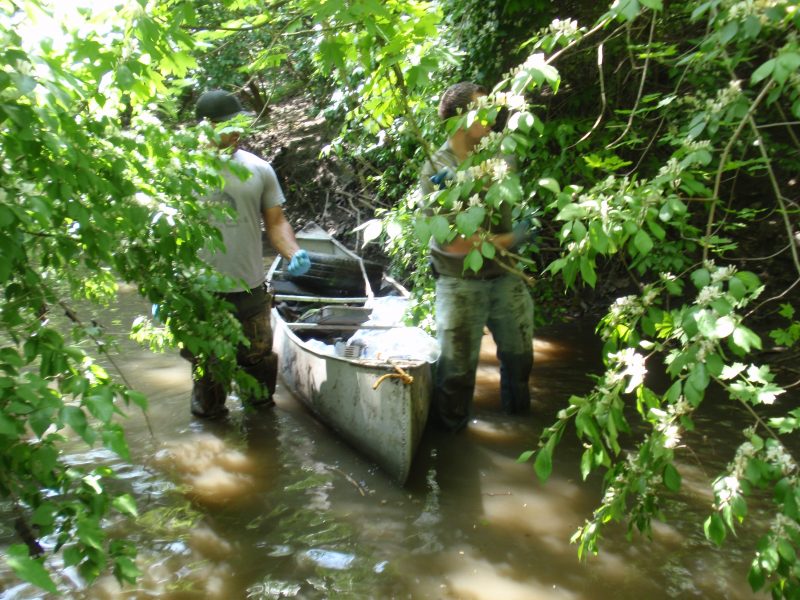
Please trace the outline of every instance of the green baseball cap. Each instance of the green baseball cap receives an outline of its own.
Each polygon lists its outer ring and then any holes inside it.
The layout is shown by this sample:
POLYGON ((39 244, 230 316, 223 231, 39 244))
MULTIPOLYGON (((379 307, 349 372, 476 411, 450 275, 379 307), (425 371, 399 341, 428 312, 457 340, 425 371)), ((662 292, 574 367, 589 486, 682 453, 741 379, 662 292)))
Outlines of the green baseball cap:
POLYGON ((222 122, 230 119, 240 114, 245 115, 252 115, 253 113, 244 110, 240 101, 236 96, 223 90, 211 90, 203 93, 199 98, 196 104, 196 116, 198 120, 208 119, 213 122, 222 122))

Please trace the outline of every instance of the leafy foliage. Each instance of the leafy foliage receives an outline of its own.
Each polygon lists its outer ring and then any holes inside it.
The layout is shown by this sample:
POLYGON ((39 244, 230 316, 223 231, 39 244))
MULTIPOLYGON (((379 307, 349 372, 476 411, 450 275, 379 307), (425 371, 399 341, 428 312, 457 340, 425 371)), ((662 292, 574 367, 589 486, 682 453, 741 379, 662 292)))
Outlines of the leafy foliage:
MULTIPOLYGON (((800 270, 792 223, 795 210, 785 201, 787 174, 797 170, 797 140, 785 115, 800 116, 797 100, 800 62, 794 60, 798 14, 788 3, 774 2, 758 5, 720 2, 662 7, 661 2, 619 2, 588 31, 574 26, 568 34, 573 41, 609 30, 625 31, 629 60, 639 60, 640 84, 633 109, 617 110, 604 126, 614 87, 605 96, 602 61, 598 64, 604 112, 573 146, 581 147, 587 165, 610 173, 594 183, 573 170, 573 183, 552 187, 556 197, 545 204, 545 215, 562 224, 557 234, 562 254, 548 265, 547 272, 560 275, 568 287, 582 282, 594 288, 610 260, 620 259, 636 286, 632 294, 616 299, 597 328, 604 341, 605 372, 586 396, 572 397, 556 423, 544 431, 538 451, 525 454, 542 480, 550 475, 553 453, 568 423, 573 423, 585 448, 580 466, 584 478, 597 469, 604 471, 605 494, 590 520, 574 535, 581 555, 598 551, 602 528, 612 521, 627 521, 629 529, 649 533, 652 518, 662 518, 663 499, 681 488, 680 471, 675 462, 695 425, 692 416, 714 387, 754 417, 727 469, 714 481, 715 511, 705 523, 706 537, 718 544, 747 517, 747 498, 756 490, 771 489, 777 514, 769 533, 759 542, 748 579, 755 591, 768 585, 775 596, 793 597, 798 588, 796 553, 800 528, 796 506, 798 464, 784 441, 797 425, 794 415, 770 419, 762 413, 783 393, 768 366, 752 361, 763 341, 746 323, 765 303, 755 303, 765 288, 758 276, 735 265, 742 252, 735 236, 727 236, 757 222, 759 211, 765 208, 781 216, 785 263, 798 277, 800 270), (747 206, 722 199, 735 196, 738 182, 745 198, 747 181, 768 188, 770 197, 747 206), (664 391, 650 388, 645 377, 660 359, 670 380, 664 391), (632 401, 646 433, 636 436, 626 408, 632 401), (687 44, 670 36, 677 22, 680 31, 696 31, 698 36, 687 44), (787 138, 795 158, 786 162, 787 138), (788 137, 774 132, 788 128, 788 137)), ((552 52, 563 29, 534 38, 531 45, 552 52)), ((548 175, 563 183, 570 173, 548 175)), ((774 334, 788 342, 788 330, 774 334)), ((535 166, 552 164, 540 159, 535 166)))
MULTIPOLYGON (((483 234, 465 261, 474 270, 499 251, 482 232, 482 223, 510 205, 516 218, 535 219, 544 241, 512 256, 520 275, 533 272, 544 297, 609 288, 610 273, 622 274, 630 283, 599 322, 606 368, 587 395, 572 397, 533 451, 524 454, 542 480, 551 475, 555 450, 567 426, 573 423, 584 446, 581 473, 604 472, 605 494, 590 520, 575 534, 581 555, 598 551, 602 528, 617 520, 645 534, 668 496, 681 490, 680 453, 690 444, 695 412, 712 392, 745 408, 753 418, 727 468, 712 483, 716 504, 704 527, 707 538, 720 545, 748 515, 748 500, 755 490, 770 490, 776 519, 756 549, 748 580, 755 590, 768 586, 776 597, 798 595, 798 466, 784 440, 800 427, 796 409, 775 417, 774 406, 783 390, 757 355, 763 343, 751 321, 768 306, 758 268, 744 269, 740 233, 772 216, 779 259, 795 280, 800 274, 794 228, 798 212, 785 183, 798 172, 800 89, 799 11, 787 0, 754 3, 723 0, 665 5, 659 0, 617 0, 599 18, 588 10, 549 21, 552 13, 530 13, 528 2, 328 0, 181 2, 169 0, 128 6, 96 28, 65 24, 64 40, 24 40, 18 30, 42 5, 2 3, 3 69, 0 73, 0 130, 3 182, 0 192, 0 284, 5 289, 0 315, 4 344, 0 352, 0 493, 87 578, 96 577, 111 559, 118 578, 131 581, 136 575, 130 544, 106 540, 101 526, 111 513, 136 514, 131 497, 110 493, 110 470, 82 471, 59 461, 58 448, 69 428, 89 444, 100 443, 127 457, 121 417, 127 405, 145 406, 144 398, 105 370, 98 359, 110 343, 78 298, 101 305, 113 299, 119 281, 132 282, 149 301, 159 303, 165 330, 143 319, 135 328, 141 340, 181 344, 200 357, 229 356, 241 333, 212 293, 229 284, 197 259, 198 250, 221 239, 208 223, 209 209, 195 199, 218 180, 219 159, 204 150, 203 135, 169 125, 194 85, 234 86, 259 97, 282 93, 278 77, 293 74, 327 97, 325 114, 343 125, 328 151, 372 166, 371 186, 397 207, 381 215, 382 233, 368 223, 369 238, 382 237, 416 287, 418 319, 429 317, 433 299, 424 259, 428 241, 483 234), (455 78, 488 79, 503 71, 487 99, 454 119, 449 128, 494 122, 502 107, 510 113, 505 127, 485 140, 445 189, 424 200, 413 195, 418 167, 443 136, 434 113, 439 93, 455 78), (648 384, 647 372, 663 369, 670 380, 663 390, 648 384), (498 154, 515 155, 520 169, 512 173, 498 154), (70 327, 55 327, 55 311, 65 313, 70 327), (433 215, 419 213, 421 200, 433 206, 433 215)), ((48 590, 53 585, 34 544, 13 547, 7 558, 20 576, 48 590)), ((772 338, 788 347, 796 342, 794 314, 786 303, 787 329, 776 329, 772 338)), ((231 376, 236 367, 222 360, 217 368, 231 376)), ((792 288, 769 290, 783 298, 792 288)))
MULTIPOLYGON (((597 327, 603 339, 606 370, 588 395, 572 397, 556 423, 544 431, 538 449, 524 454, 542 480, 551 475, 554 452, 568 424, 573 423, 585 448, 580 465, 584 479, 596 470, 604 471, 605 493, 596 511, 574 537, 581 555, 597 552, 603 528, 613 521, 626 521, 630 531, 649 533, 652 518, 663 518, 663 500, 682 488, 677 457, 690 441, 694 413, 712 391, 745 408, 754 417, 727 469, 712 483, 716 508, 704 525, 705 536, 719 545, 748 516, 748 498, 757 490, 771 489, 777 514, 769 533, 759 542, 748 579, 755 591, 768 585, 774 596, 793 597, 799 587, 796 556, 800 527, 797 510, 798 467, 785 439, 799 427, 795 410, 778 419, 764 414, 784 391, 769 368, 752 356, 762 349, 762 338, 747 324, 769 301, 757 303, 765 288, 759 276, 736 265, 743 252, 735 234, 758 223, 764 212, 779 215, 782 260, 796 279, 800 274, 795 235, 796 210, 784 189, 799 167, 795 118, 800 117, 796 40, 799 15, 789 3, 777 1, 760 5, 721 2, 665 7, 657 2, 617 2, 589 29, 572 20, 555 21, 525 44, 531 53, 499 81, 492 92, 447 127, 468 127, 476 118, 491 124, 502 107, 510 111, 505 129, 486 138, 444 188, 423 199, 410 196, 384 220, 405 233, 392 247, 412 256, 432 238, 441 243, 459 236, 482 235, 465 259, 465 268, 476 270, 498 252, 480 226, 510 204, 516 218, 536 215, 545 228, 551 222, 560 251, 544 270, 549 277, 559 276, 567 288, 599 285, 613 263, 619 262, 632 283, 630 293, 617 299, 597 327), (553 65, 570 74, 572 48, 584 47, 592 37, 606 36, 595 44, 602 112, 594 121, 553 109, 562 83, 567 86, 565 107, 586 109, 587 94, 578 99, 553 65), (626 62, 640 79, 635 87, 624 81, 606 82, 604 62, 611 56, 617 73, 626 62), (670 382, 663 390, 650 387, 645 376, 652 369, 665 370, 670 382), (498 154, 515 155, 522 167, 518 176, 508 170, 498 154), (694 31, 694 40, 674 39, 675 32, 694 31), (748 204, 750 186, 759 186, 762 193, 748 204), (421 214, 418 201, 425 201, 434 214, 421 214), (632 403, 640 423, 633 425, 628 408, 632 403)), ((794 343, 793 326, 772 335, 787 345, 794 343)), ((513 256, 521 270, 536 267, 528 255, 513 256)), ((791 321, 794 312, 786 304, 781 313, 791 321)), ((776 290, 778 299, 792 290, 776 290)))
MULTIPOLYGON (((107 467, 86 470, 63 462, 58 451, 70 429, 89 445, 102 444, 125 459, 129 453, 120 419, 129 407, 146 408, 146 399, 123 379, 108 372, 100 360, 113 345, 92 312, 113 300, 120 281, 134 284, 142 296, 163 305, 161 319, 172 326, 177 341, 202 357, 230 355, 242 336, 239 327, 212 292, 229 284, 198 259, 198 251, 209 243, 219 245, 219 232, 207 223, 214 212, 197 200, 208 186, 218 184, 220 159, 206 151, 202 135, 166 125, 157 115, 169 110, 169 79, 183 76, 194 62, 189 53, 192 41, 182 29, 181 6, 168 3, 157 7, 129 6, 112 19, 105 15, 64 21, 65 31, 55 39, 23 38, 20 32, 32 27, 30 19, 49 20, 45 6, 29 1, 23 13, 7 2, 1 5, 2 70, 0 74, 0 147, 2 178, 0 193, 0 284, 3 288, 0 322, 3 343, 0 352, 0 497, 12 502, 30 536, 27 547, 15 546, 9 552, 9 562, 21 577, 51 591, 54 584, 43 567, 43 549, 35 539, 43 538, 88 580, 97 577, 110 561, 119 580, 133 581, 138 573, 133 561, 135 547, 123 540, 107 541, 102 525, 112 513, 136 516, 133 499, 109 486, 114 473, 107 467), (165 101, 159 107, 150 103, 158 97, 165 101)), ((219 371, 234 374, 235 364, 222 360, 219 371)))

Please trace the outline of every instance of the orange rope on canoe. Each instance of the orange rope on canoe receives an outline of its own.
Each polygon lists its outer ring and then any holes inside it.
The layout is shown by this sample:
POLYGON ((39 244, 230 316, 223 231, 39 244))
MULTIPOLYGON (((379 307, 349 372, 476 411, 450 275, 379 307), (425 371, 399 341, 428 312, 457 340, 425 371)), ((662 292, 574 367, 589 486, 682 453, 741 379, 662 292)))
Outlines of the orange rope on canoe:
POLYGON ((393 365, 396 372, 394 373, 388 373, 383 375, 375 382, 373 386, 373 390, 375 390, 379 387, 381 383, 387 379, 394 378, 400 379, 404 384, 409 385, 414 381, 414 377, 410 375, 397 365, 393 365))

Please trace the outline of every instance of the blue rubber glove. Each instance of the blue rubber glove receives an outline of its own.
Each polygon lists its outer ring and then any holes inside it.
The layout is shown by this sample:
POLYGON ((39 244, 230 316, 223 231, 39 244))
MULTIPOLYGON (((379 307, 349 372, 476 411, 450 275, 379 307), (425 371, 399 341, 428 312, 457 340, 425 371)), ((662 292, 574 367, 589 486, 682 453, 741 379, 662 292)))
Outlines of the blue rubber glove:
POLYGON ((311 264, 311 260, 306 250, 300 249, 293 255, 286 269, 290 276, 299 276, 305 274, 310 268, 311 264))
POLYGON ((446 188, 446 182, 454 176, 453 171, 449 168, 444 168, 431 177, 430 176, 430 181, 439 188, 438 189, 442 190, 446 188))
POLYGON ((523 219, 514 225, 512 232, 512 241, 511 248, 517 248, 524 244, 534 244, 538 238, 538 231, 533 225, 531 219, 523 219))

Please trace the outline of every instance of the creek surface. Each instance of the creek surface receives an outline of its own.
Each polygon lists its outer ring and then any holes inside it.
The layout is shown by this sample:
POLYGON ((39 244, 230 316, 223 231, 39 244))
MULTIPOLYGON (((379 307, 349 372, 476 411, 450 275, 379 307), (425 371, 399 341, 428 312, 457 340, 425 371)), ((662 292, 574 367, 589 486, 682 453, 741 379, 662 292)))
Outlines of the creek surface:
MULTIPOLYGON (((600 495, 600 478, 580 479, 580 445, 567 434, 555 454, 552 478, 545 484, 539 483, 530 463, 517 463, 518 455, 535 446, 541 429, 551 424, 570 396, 589 390, 589 374, 598 370, 598 348, 590 327, 575 325, 537 330, 532 384, 534 407, 530 416, 508 418, 499 411, 499 373, 490 336, 485 339, 475 399, 475 416, 466 431, 452 436, 426 431, 407 485, 400 488, 318 422, 279 384, 275 409, 246 415, 237 400, 229 398, 230 418, 225 423, 207 423, 191 418, 188 408, 191 385, 189 365, 174 352, 155 354, 125 339, 132 319, 148 309, 132 290, 123 290, 120 305, 108 313, 109 325, 121 338, 116 364, 135 388, 149 396, 148 419, 133 411, 124 423, 133 458, 127 463, 100 446, 88 450, 77 441, 67 444, 63 456, 71 463, 89 467, 106 464, 118 471, 118 488, 134 493, 141 517, 135 522, 109 522, 109 532, 136 540, 143 576, 135 588, 121 588, 110 575, 86 587, 69 568, 60 575, 61 598, 100 599, 125 598, 202 599, 284 598, 382 598, 506 600, 560 599, 585 600, 660 598, 756 598, 745 581, 754 543, 769 517, 755 506, 740 533, 720 550, 704 539, 701 526, 713 502, 708 483, 732 457, 747 415, 726 403, 704 408, 691 441, 693 452, 679 452, 682 489, 668 498, 667 523, 655 523, 652 542, 636 535, 628 542, 623 525, 606 530, 599 555, 581 563, 569 538, 591 513, 600 495)), ((0 571, 0 600, 52 597, 18 581, 3 563, 0 571)), ((0 524, 0 548, 16 542, 7 513, 0 524)))

